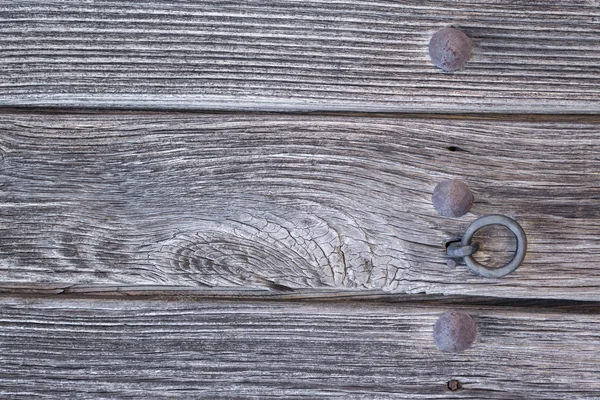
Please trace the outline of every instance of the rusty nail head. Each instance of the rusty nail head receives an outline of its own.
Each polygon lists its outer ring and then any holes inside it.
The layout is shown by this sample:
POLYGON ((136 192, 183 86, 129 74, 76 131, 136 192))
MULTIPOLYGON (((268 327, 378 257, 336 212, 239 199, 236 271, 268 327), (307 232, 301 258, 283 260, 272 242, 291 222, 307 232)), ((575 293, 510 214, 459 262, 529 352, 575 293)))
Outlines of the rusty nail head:
POLYGON ((447 72, 454 72, 464 67, 471 57, 472 51, 472 46, 471 39, 464 33, 458 29, 447 27, 436 32, 432 37, 429 44, 429 52, 431 61, 433 65, 447 72))
POLYGON ((459 381, 454 379, 449 381, 448 380, 447 386, 450 391, 456 391, 460 389, 461 387, 461 385, 459 381))
POLYGON ((475 321, 467 314, 461 311, 453 311, 443 314, 434 325, 433 339, 436 345, 443 351, 457 353, 461 352, 469 348, 476 338, 477 330, 475 321))
POLYGON ((441 181, 434 189, 432 197, 432 204, 439 214, 446 217, 460 217, 467 213, 471 207, 473 202, 473 196, 470 190, 466 184, 456 179, 441 181))

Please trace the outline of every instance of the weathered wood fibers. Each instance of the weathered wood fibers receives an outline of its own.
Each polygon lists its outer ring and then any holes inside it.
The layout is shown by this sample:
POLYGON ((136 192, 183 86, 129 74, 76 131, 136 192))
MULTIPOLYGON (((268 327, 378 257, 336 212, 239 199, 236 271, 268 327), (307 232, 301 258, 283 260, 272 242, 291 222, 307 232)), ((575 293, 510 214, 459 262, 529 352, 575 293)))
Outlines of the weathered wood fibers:
POLYGON ((596 113, 600 111, 600 23, 600 8, 597 0, 581 0, 564 2, 487 0, 461 1, 288 1, 284 0, 230 1, 59 1, 4 0, 0 2, 0 105, 208 109, 299 110, 327 110, 450 111, 596 113), (451 75, 434 69, 429 60, 427 46, 433 32, 448 25, 458 26, 473 38, 476 47, 473 58, 464 71, 451 75))
MULTIPOLYGON (((3 287, 48 284, 49 288, 73 285, 143 287, 260 288, 284 292, 294 289, 373 289, 400 292, 599 300, 600 278, 597 263, 600 252, 600 223, 598 173, 600 166, 600 124, 587 122, 540 122, 489 120, 362 118, 343 116, 147 114, 39 114, 6 112, 0 115, 0 184, 0 270, 3 287), (477 215, 503 213, 517 218, 529 236, 529 251, 524 264, 513 274, 497 281, 475 276, 462 267, 450 271, 445 264, 443 241, 460 235, 477 215), (459 219, 441 218, 432 207, 429 198, 437 181, 455 176, 467 182, 476 195, 472 212, 459 219)), ((483 238, 482 260, 499 262, 510 256, 509 236, 483 238)))
POLYGON ((588 399, 600 397, 600 375, 597 366, 600 361, 600 318, 596 311, 563 313, 531 309, 480 307, 464 309, 478 321, 478 337, 472 348, 461 354, 441 353, 432 341, 432 328, 439 315, 448 310, 444 307, 368 303, 262 303, 130 301, 50 299, 3 299, 0 303, 0 397, 5 398, 144 398, 148 399, 183 398, 231 399, 235 398, 374 399, 560 399, 588 399), (453 393, 445 389, 450 379, 459 379, 464 389, 453 393))

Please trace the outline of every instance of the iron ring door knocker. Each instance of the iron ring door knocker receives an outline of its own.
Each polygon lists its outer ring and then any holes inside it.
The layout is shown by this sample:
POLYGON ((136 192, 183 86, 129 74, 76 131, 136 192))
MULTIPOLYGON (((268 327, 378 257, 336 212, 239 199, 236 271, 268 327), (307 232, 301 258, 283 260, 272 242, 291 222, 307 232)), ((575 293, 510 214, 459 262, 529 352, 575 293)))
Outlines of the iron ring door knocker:
POLYGON ((519 224, 511 218, 503 215, 487 215, 479 218, 472 223, 466 230, 460 242, 451 243, 447 248, 447 253, 448 257, 456 262, 462 259, 469 269, 479 275, 490 278, 497 278, 502 277, 516 270, 524 260, 527 248, 527 240, 525 232, 519 224), (472 241, 473 236, 480 229, 490 225, 500 225, 506 227, 515 235, 517 243, 516 250, 513 259, 506 265, 500 268, 491 269, 486 267, 474 259, 473 254, 479 250, 479 244, 472 241))

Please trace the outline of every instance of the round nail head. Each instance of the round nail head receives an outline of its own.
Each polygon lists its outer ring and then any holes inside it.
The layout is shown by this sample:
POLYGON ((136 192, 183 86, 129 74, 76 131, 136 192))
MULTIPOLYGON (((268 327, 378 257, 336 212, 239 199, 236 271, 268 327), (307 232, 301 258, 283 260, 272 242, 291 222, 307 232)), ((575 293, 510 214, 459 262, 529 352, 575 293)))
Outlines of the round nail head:
POLYGON ((451 311, 442 315, 435 324, 433 336, 436 346, 443 351, 456 353, 461 352, 469 348, 476 338, 477 330, 475 321, 466 313, 459 311, 451 311))
POLYGON ((433 65, 447 72, 454 72, 464 67, 471 57, 472 51, 472 44, 470 39, 466 34, 459 30, 454 28, 443 28, 435 33, 432 37, 429 44, 429 52, 431 61, 433 65))
POLYGON ((465 215, 471 207, 473 202, 473 196, 470 190, 466 184, 455 179, 440 182, 434 189, 432 197, 432 203, 437 212, 441 215, 447 217, 459 217, 465 215))

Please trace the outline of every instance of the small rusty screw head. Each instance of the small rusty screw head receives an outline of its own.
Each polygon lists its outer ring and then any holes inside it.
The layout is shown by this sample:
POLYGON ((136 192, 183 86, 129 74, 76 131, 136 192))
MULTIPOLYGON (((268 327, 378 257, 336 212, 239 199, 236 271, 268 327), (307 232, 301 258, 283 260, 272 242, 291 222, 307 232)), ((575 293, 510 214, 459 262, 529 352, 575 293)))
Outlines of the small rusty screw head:
POLYGON ((432 37, 429 44, 429 53, 432 64, 441 69, 447 72, 454 72, 464 67, 471 57, 472 51, 472 44, 470 38, 460 30, 453 28, 443 28, 435 33, 432 37))
POLYGON ((476 337, 477 330, 475 321, 466 313, 459 311, 451 311, 442 315, 435 324, 433 336, 436 344, 441 350, 456 353, 461 352, 469 348, 474 341, 476 337))
POLYGON ((457 380, 454 379, 447 382, 447 386, 450 391, 458 391, 461 387, 461 383, 457 380))
POLYGON ((460 181, 455 179, 444 181, 438 184, 433 191, 432 200, 433 205, 440 215, 448 217, 459 217, 467 213, 471 207, 473 202, 473 196, 467 185, 460 181))

